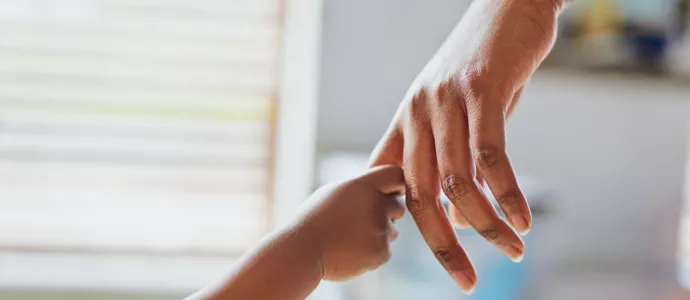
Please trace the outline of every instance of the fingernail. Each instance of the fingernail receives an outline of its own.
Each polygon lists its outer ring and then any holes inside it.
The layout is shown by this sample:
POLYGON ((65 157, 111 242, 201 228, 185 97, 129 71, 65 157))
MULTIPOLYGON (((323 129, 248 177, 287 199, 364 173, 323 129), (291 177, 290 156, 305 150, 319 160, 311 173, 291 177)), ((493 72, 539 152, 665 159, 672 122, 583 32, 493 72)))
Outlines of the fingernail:
POLYGON ((524 258, 524 250, 519 248, 515 246, 510 246, 513 252, 517 253, 517 255, 515 256, 511 256, 511 260, 516 263, 520 263, 524 258))
POLYGON ((463 272, 454 272, 450 275, 456 282, 464 293, 467 295, 471 294, 474 291, 475 287, 474 281, 471 278, 471 277, 463 272))
POLYGON ((514 215, 510 218, 513 225, 518 232, 522 235, 526 235, 530 230, 526 217, 522 215, 514 215))
POLYGON ((524 257, 524 250, 519 247, 512 245, 500 245, 499 248, 514 262, 518 263, 522 261, 524 257))

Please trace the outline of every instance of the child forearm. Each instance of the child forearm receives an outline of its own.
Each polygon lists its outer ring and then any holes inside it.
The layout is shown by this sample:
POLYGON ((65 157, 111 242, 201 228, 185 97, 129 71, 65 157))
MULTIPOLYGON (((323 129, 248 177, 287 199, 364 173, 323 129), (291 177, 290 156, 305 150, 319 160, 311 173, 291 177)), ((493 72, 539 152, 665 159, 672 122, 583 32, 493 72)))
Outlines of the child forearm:
POLYGON ((214 286, 208 287, 187 299, 212 299, 216 300, 235 299, 305 299, 318 285, 322 277, 322 270, 318 250, 308 235, 300 230, 282 230, 269 236, 258 246, 244 256, 234 266, 232 272, 226 280, 214 286))

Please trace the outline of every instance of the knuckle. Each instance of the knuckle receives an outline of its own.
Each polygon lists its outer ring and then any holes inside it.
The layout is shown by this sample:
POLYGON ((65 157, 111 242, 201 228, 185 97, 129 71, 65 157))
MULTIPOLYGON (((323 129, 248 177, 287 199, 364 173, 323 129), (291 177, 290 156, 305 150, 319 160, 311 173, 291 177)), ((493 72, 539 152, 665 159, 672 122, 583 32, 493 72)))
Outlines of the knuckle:
POLYGON ((422 200, 418 199, 409 199, 406 203, 406 205, 412 216, 415 220, 419 221, 423 218, 425 210, 425 204, 422 200))
POLYGON ((427 114, 427 100, 428 102, 427 91, 424 89, 420 89, 414 93, 411 97, 408 103, 408 114, 411 119, 423 119, 427 114))
POLYGON ((445 248, 435 248, 433 252, 435 257, 444 265, 452 261, 453 257, 451 251, 445 248))
POLYGON ((478 230, 478 233, 483 237, 489 241, 493 241, 492 242, 498 239, 499 238, 499 234, 498 230, 494 227, 489 227, 489 228, 478 230))
POLYGON ((440 82, 434 87, 432 100, 437 107, 443 108, 447 108, 451 104, 457 102, 459 98, 462 94, 458 81, 457 76, 452 75, 448 77, 440 82))
POLYGON ((480 169, 487 169, 492 167, 496 165, 499 161, 500 156, 501 152, 496 146, 492 145, 486 145, 480 147, 477 151, 475 155, 475 160, 480 169))
POLYGON ((472 187, 470 181, 460 176, 454 175, 449 175, 444 178, 442 182, 442 187, 445 193, 448 197, 455 205, 460 206, 464 206, 466 201, 468 192, 472 187))
POLYGON ((514 93, 514 88, 513 81, 506 79, 505 71, 503 67, 499 69, 493 68, 486 60, 476 60, 467 65, 459 75, 458 80, 462 86, 464 101, 466 104, 468 112, 477 109, 485 103, 482 99, 506 99, 514 93))
POLYGON ((489 67, 487 61, 481 60, 474 60, 467 65, 467 67, 463 68, 459 74, 458 72, 458 78, 466 91, 471 93, 475 91, 481 90, 484 85, 482 80, 489 71, 489 67))
POLYGON ((407 194, 406 199, 406 206, 410 213, 415 217, 420 214, 425 210, 425 202, 423 197, 417 188, 410 187, 407 194))
POLYGON ((511 189, 510 191, 504 194, 497 197, 496 200, 501 206, 513 206, 517 204, 518 202, 519 197, 519 193, 517 189, 511 189))

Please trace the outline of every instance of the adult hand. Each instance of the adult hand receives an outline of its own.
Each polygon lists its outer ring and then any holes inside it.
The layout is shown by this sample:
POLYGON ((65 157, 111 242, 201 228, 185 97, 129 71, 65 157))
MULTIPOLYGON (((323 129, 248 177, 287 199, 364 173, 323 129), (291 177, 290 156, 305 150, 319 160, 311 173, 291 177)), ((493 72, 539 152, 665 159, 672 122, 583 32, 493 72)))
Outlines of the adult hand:
POLYGON ((396 164, 403 166, 406 184, 406 204, 427 243, 436 257, 465 292, 471 292, 478 280, 473 266, 457 239, 439 198, 441 188, 452 202, 451 215, 459 226, 471 226, 513 260, 521 261, 524 251, 524 244, 513 228, 524 234, 530 230, 532 219, 527 202, 519 187, 506 151, 505 120, 518 100, 522 87, 550 51, 556 35, 556 19, 566 0, 475 0, 463 18, 439 50, 415 80, 401 104, 391 125, 373 153, 370 165, 396 164), (482 184, 485 179, 512 227, 500 217, 482 191, 482 184))

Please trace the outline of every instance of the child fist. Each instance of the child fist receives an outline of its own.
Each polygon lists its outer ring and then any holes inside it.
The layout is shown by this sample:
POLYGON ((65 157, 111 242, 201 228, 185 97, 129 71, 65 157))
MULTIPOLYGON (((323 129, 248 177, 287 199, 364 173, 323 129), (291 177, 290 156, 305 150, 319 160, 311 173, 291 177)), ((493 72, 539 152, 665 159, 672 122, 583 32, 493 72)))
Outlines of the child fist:
POLYGON ((315 192, 305 203, 303 212, 298 220, 297 228, 307 234, 320 257, 322 272, 322 279, 338 281, 349 279, 376 268, 388 261, 391 255, 389 243, 396 238, 398 233, 393 223, 404 215, 405 207, 396 196, 403 193, 404 189, 403 171, 398 166, 382 166, 373 169, 358 177, 341 183, 324 186, 315 192))

